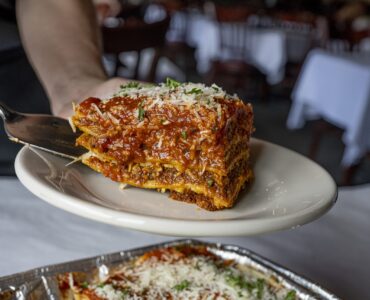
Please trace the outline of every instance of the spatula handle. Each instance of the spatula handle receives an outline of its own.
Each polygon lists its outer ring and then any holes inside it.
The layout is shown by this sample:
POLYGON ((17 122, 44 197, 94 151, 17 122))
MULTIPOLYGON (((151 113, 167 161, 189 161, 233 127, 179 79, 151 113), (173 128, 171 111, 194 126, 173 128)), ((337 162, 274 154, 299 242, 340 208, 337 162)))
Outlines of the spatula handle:
POLYGON ((16 112, 9 108, 2 102, 0 100, 0 116, 4 121, 11 121, 17 114, 16 112))

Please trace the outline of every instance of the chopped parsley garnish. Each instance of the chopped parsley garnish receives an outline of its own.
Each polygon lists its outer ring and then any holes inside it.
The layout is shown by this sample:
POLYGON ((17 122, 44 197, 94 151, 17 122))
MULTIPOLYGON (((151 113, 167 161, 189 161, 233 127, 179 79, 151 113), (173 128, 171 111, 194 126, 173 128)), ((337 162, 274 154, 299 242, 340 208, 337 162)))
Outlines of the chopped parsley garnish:
POLYGON ((241 281, 243 280, 241 276, 235 276, 231 274, 226 277, 226 282, 230 285, 234 287, 239 287, 241 285, 241 281))
POLYGON ((121 89, 132 88, 137 88, 141 85, 140 84, 139 82, 138 82, 133 81, 129 82, 126 84, 120 86, 121 89))
POLYGON ((194 88, 189 91, 186 91, 185 94, 198 94, 202 93, 202 90, 198 88, 194 88))
POLYGON ((106 283, 100 283, 96 286, 99 288, 104 288, 105 284, 106 283))
POLYGON ((296 291, 294 290, 290 290, 285 297, 284 300, 295 300, 296 298, 296 291))
POLYGON ((209 187, 213 186, 214 182, 214 180, 213 179, 209 179, 208 178, 207 183, 209 187))
POLYGON ((165 85, 170 88, 176 88, 180 86, 181 84, 181 83, 175 80, 168 77, 167 76, 165 85))
POLYGON ((128 290, 121 290, 121 299, 126 299, 126 297, 129 293, 128 290))
POLYGON ((250 282, 246 280, 243 276, 239 276, 231 274, 228 274, 226 278, 226 282, 231 286, 235 288, 244 289, 245 289, 250 293, 251 293, 256 290, 256 295, 258 299, 262 299, 263 294, 265 285, 265 283, 264 279, 259 279, 255 282, 250 282))
POLYGON ((255 288, 255 284, 252 283, 245 280, 242 276, 238 276, 230 274, 226 277, 226 282, 231 286, 235 288, 246 289, 250 292, 255 288))
POLYGON ((253 293, 251 292, 256 288, 256 284, 252 282, 245 282, 244 287, 245 288, 247 289, 249 293, 253 293))
POLYGON ((213 84, 211 87, 217 92, 221 89, 217 86, 218 85, 213 84))
POLYGON ((84 289, 87 289, 89 285, 88 282, 84 281, 86 282, 81 283, 81 287, 84 289))
POLYGON ((190 282, 187 280, 183 280, 183 281, 173 287, 176 291, 182 291, 186 289, 190 286, 190 282))
POLYGON ((257 293, 257 297, 258 299, 262 299, 265 283, 266 282, 262 279, 258 279, 256 283, 257 293))
POLYGON ((187 132, 186 131, 182 131, 181 134, 181 135, 183 139, 187 139, 187 132))
POLYGON ((143 108, 143 103, 141 103, 138 108, 138 119, 139 121, 143 121, 144 119, 145 114, 145 110, 143 108))

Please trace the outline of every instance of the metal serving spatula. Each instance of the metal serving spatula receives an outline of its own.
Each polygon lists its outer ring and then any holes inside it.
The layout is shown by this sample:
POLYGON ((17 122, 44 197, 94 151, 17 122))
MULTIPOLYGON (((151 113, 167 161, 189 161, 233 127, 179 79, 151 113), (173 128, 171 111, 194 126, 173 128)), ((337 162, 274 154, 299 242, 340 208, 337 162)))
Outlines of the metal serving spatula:
POLYGON ((50 115, 34 114, 25 114, 17 112, 7 107, 4 103, 0 102, 0 115, 4 122, 5 130, 10 140, 16 142, 31 146, 66 158, 75 159, 87 151, 81 147, 75 147, 75 139, 82 133, 80 132, 73 132, 67 120, 50 115))

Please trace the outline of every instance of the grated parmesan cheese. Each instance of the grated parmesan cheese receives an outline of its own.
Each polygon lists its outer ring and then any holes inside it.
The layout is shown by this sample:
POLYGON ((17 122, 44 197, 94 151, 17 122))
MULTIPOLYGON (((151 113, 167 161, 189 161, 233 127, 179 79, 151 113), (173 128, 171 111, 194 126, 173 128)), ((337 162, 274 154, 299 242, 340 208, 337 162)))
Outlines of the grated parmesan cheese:
POLYGON ((108 112, 106 113, 108 117, 114 124, 119 125, 119 120, 113 116, 110 112, 108 112))
POLYGON ((119 189, 122 190, 123 190, 129 185, 125 183, 120 183, 119 185, 119 189))
MULTIPOLYGON (((217 100, 219 98, 226 98, 232 100, 241 100, 235 95, 229 95, 220 87, 215 84, 209 86, 199 83, 178 83, 175 85, 169 85, 165 83, 161 83, 158 85, 153 87, 152 85, 142 84, 129 85, 123 86, 119 92, 115 94, 115 96, 130 97, 135 98, 139 97, 147 99, 147 108, 149 109, 155 106, 161 106, 166 103, 176 105, 183 109, 182 106, 190 107, 196 104, 199 111, 199 106, 204 106, 208 108, 213 109, 218 112, 220 118, 221 117, 219 111, 221 107, 217 100)), ((197 116, 200 119, 199 113, 197 116)))
POLYGON ((101 118, 106 119, 104 115, 99 108, 95 103, 90 104, 92 105, 101 118))
POLYGON ((76 133, 76 127, 73 122, 72 119, 72 117, 68 117, 68 121, 71 128, 74 133, 76 133))
POLYGON ((235 299, 266 300, 272 299, 281 300, 285 299, 287 294, 287 290, 276 284, 270 284, 263 279, 259 279, 258 275, 252 270, 239 268, 235 263, 223 268, 209 257, 198 255, 177 259, 169 255, 163 254, 160 260, 155 256, 141 262, 132 263, 126 264, 114 273, 117 274, 124 274, 126 280, 109 282, 91 286, 96 295, 104 299, 112 300, 125 299, 129 300, 138 299, 142 299, 143 292, 145 295, 145 299, 181 299, 185 300, 212 299, 218 299, 231 300, 235 299))
POLYGON ((65 167, 67 167, 77 162, 85 160, 91 157, 96 157, 96 156, 92 151, 88 151, 90 152, 87 152, 76 158, 70 162, 65 165, 65 167))

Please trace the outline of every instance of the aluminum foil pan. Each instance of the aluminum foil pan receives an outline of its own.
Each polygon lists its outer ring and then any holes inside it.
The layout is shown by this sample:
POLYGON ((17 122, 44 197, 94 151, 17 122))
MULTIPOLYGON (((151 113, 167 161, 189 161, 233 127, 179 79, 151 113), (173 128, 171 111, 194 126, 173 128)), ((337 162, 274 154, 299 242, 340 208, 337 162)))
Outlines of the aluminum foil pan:
POLYGON ((339 299, 335 295, 316 284, 256 254, 249 250, 237 246, 221 244, 209 243, 193 240, 176 240, 178 241, 168 242, 131 250, 123 251, 65 263, 37 268, 32 270, 0 278, 0 300, 11 299, 23 300, 28 299, 32 300, 41 299, 61 299, 61 295, 58 286, 56 275, 68 272, 80 272, 85 275, 87 279, 93 274, 97 274, 103 277, 109 272, 109 269, 153 249, 171 246, 188 245, 204 245, 210 251, 224 259, 232 259, 239 263, 256 269, 266 275, 266 277, 273 276, 279 280, 279 282, 287 288, 295 290, 298 298, 304 300, 312 299, 335 300, 339 299))

